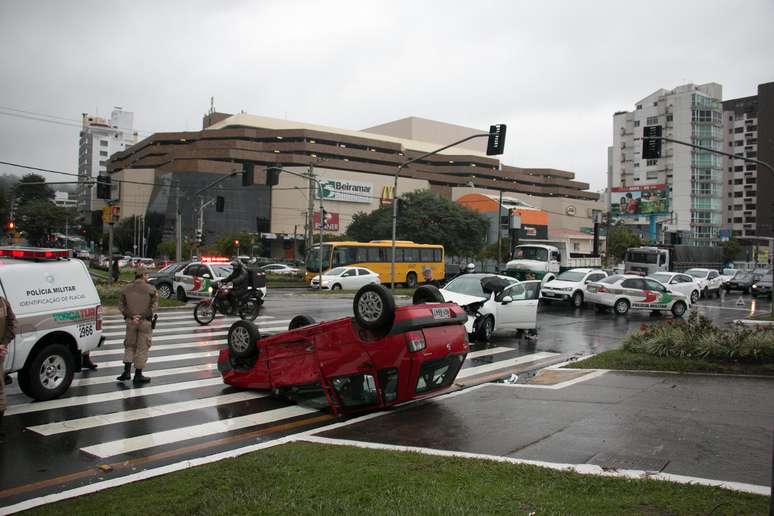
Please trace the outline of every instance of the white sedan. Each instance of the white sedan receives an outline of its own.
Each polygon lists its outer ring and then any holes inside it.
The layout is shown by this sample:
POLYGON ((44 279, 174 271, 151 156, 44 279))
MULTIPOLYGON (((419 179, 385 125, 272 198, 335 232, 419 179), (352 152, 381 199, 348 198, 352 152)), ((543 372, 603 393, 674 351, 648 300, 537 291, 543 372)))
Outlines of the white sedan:
MULTIPOLYGON (((356 290, 365 285, 373 283, 379 284, 380 280, 378 274, 368 269, 360 267, 338 267, 325 272, 322 276, 322 289, 339 290, 343 289, 352 290, 356 290)), ((320 275, 313 277, 309 286, 314 289, 320 288, 320 275)))
POLYGON ((299 268, 294 268, 284 264, 269 264, 264 266, 260 267, 261 271, 268 273, 284 275, 294 275, 299 273, 299 268))
POLYGON ((688 297, 684 295, 671 290, 655 280, 635 275, 613 275, 594 283, 587 285, 586 302, 595 304, 598 311, 605 311, 611 306, 617 315, 625 315, 631 310, 645 310, 653 312, 670 311, 676 317, 682 317, 688 309, 689 303, 688 297))
POLYGON ((685 274, 692 276, 701 287, 701 297, 708 297, 714 293, 716 297, 720 297, 720 291, 723 284, 723 280, 717 270, 702 268, 692 268, 685 271, 685 274))
POLYGON ((656 272, 647 277, 653 279, 666 286, 670 290, 683 294, 689 298, 691 304, 695 304, 700 298, 702 288, 693 276, 684 273, 656 272))
POLYGON ((607 277, 607 272, 598 269, 582 268, 575 268, 560 273, 558 277, 545 283, 541 289, 540 294, 540 299, 548 302, 558 300, 565 301, 569 301, 574 308, 581 308, 584 302, 585 290, 586 283, 595 282, 607 277))
POLYGON ((535 330, 540 286, 540 281, 532 281, 520 282, 512 277, 481 273, 471 273, 459 276, 446 285, 440 292, 445 301, 456 303, 464 308, 469 315, 465 330, 478 342, 487 342, 496 330, 535 330))

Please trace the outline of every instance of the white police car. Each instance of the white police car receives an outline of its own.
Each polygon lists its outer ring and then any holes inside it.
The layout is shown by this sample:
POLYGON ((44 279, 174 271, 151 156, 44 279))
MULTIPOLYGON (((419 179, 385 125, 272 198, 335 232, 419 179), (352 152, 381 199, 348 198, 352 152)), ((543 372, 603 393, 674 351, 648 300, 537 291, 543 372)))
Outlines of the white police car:
POLYGON ((0 292, 8 301, 17 319, 18 329, 3 365, 4 373, 18 372, 18 383, 24 393, 37 400, 46 400, 58 397, 69 388, 75 372, 81 370, 82 354, 100 346, 102 342, 102 305, 84 261, 69 258, 69 251, 60 249, 1 247, 0 252, 0 292))
POLYGON ((595 305, 598 311, 605 311, 611 306, 617 315, 627 314, 630 310, 645 310, 653 312, 671 311, 675 317, 682 317, 689 308, 689 298, 685 295, 671 290, 655 280, 635 275, 613 275, 596 282, 588 284, 586 288, 586 302, 595 305))

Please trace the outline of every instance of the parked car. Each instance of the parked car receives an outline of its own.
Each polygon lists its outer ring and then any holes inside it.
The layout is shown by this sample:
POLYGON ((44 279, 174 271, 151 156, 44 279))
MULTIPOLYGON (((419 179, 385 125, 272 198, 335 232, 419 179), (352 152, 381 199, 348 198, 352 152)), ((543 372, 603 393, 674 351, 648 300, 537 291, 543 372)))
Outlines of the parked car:
POLYGON ((721 273, 720 276, 722 280, 724 283, 732 279, 738 271, 738 269, 732 268, 724 268, 721 273))
POLYGON ((322 274, 322 285, 320 288, 320 276, 318 275, 313 277, 310 283, 310 287, 314 289, 323 288, 321 289, 339 290, 344 289, 355 290, 372 283, 380 284, 380 280, 378 274, 368 269, 360 267, 337 267, 322 274))
MULTIPOLYGON (((300 315, 290 320, 288 332, 262 337, 257 326, 247 321, 237 321, 228 329, 227 348, 220 351, 217 366, 226 384, 242 388, 259 389, 319 407, 327 404, 335 414, 368 411, 434 395, 445 390, 452 385, 469 351, 464 325, 467 316, 463 309, 452 303, 423 303, 397 307, 390 291, 380 285, 370 284, 361 288, 355 296, 353 304, 354 317, 347 317, 317 324, 311 317, 300 315)), ((429 295, 439 296, 437 289, 429 295)))
POLYGON ((692 268, 685 271, 685 274, 689 275, 696 279, 697 283, 701 286, 701 297, 705 298, 713 294, 717 297, 719 297, 723 282, 718 271, 713 269, 701 268, 692 268))
POLYGON ((540 293, 540 299, 547 303, 555 300, 566 301, 576 308, 582 307, 585 296, 585 288, 587 283, 597 281, 607 276, 606 272, 600 269, 580 268, 575 268, 560 273, 558 277, 545 283, 542 287, 540 293))
POLYGON ((772 273, 770 272, 767 274, 762 276, 757 282, 753 284, 752 289, 752 295, 755 299, 760 296, 765 297, 772 299, 772 273))
POLYGON ((693 276, 684 273, 658 272, 647 277, 655 280, 664 285, 670 290, 678 292, 688 297, 691 304, 695 304, 700 298, 702 288, 693 276))
POLYGON ((619 315, 625 315, 631 310, 645 310, 653 312, 671 311, 675 317, 682 317, 687 311, 689 304, 689 298, 683 294, 671 290, 655 280, 634 275, 615 275, 587 285, 587 302, 595 305, 598 311, 604 311, 612 307, 615 313, 619 315))
POLYGON ((188 265, 191 261, 185 261, 183 262, 170 264, 156 272, 149 273, 148 278, 148 282, 156 288, 161 298, 165 299, 169 299, 173 297, 175 293, 174 286, 174 275, 179 271, 188 265))
POLYGON ((541 281, 537 280, 521 282, 512 277, 485 273, 470 273, 459 276, 448 283, 440 291, 445 301, 456 303, 464 308, 468 315, 466 326, 468 333, 478 342, 487 342, 497 330, 535 330, 541 281))
POLYGON ((730 280, 724 283, 723 287, 727 292, 736 291, 740 291, 746 294, 750 294, 753 285, 763 277, 763 274, 751 272, 739 272, 730 280))
POLYGON ((266 273, 285 275, 295 275, 299 273, 299 269, 283 264, 275 263, 266 265, 260 267, 260 270, 266 273))

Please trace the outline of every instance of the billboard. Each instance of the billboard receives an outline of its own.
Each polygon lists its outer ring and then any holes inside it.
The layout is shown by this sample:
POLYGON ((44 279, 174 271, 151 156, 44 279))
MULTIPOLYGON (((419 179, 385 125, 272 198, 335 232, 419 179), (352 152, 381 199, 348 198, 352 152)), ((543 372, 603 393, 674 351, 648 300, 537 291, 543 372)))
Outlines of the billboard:
POLYGON ((652 215, 663 215, 669 213, 668 189, 666 184, 655 184, 653 185, 641 185, 626 187, 613 187, 611 190, 611 212, 614 217, 629 216, 652 215))
MULTIPOLYGON (((325 211, 325 218, 323 230, 328 231, 339 231, 339 214, 325 211)), ((313 215, 313 222, 315 230, 319 230, 320 226, 320 212, 316 211, 313 215)))
POLYGON ((373 184, 346 180, 330 179, 321 178, 320 181, 320 187, 315 189, 315 198, 319 200, 321 192, 325 201, 334 201, 369 204, 373 202, 374 198, 374 189, 373 184))

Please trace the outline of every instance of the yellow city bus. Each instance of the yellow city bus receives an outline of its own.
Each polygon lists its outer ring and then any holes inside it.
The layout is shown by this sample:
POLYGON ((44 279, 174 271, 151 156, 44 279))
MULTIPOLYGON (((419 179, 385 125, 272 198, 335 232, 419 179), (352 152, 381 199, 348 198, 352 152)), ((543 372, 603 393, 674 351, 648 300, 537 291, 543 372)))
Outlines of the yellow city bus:
MULTIPOLYGON (((379 240, 367 242, 342 241, 323 243, 322 268, 324 272, 336 267, 345 266, 362 266, 378 274, 383 285, 391 283, 392 240, 379 240)), ((419 244, 409 241, 396 241, 395 274, 395 282, 406 284, 411 289, 423 280, 423 270, 430 267, 434 280, 443 280, 445 272, 444 263, 444 249, 442 245, 426 244, 419 244)), ((307 254, 305 279, 308 283, 318 274, 320 265, 319 245, 315 245, 307 254)))

